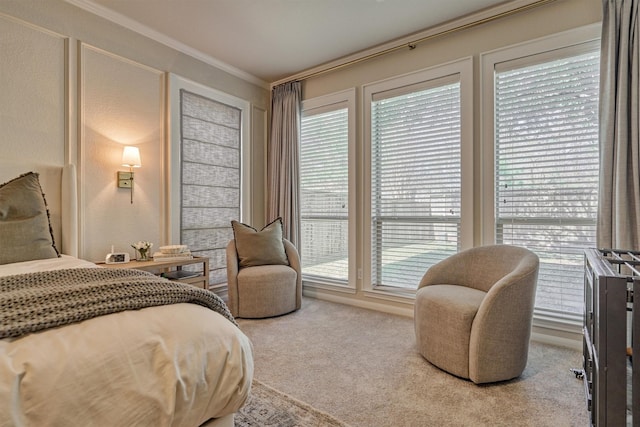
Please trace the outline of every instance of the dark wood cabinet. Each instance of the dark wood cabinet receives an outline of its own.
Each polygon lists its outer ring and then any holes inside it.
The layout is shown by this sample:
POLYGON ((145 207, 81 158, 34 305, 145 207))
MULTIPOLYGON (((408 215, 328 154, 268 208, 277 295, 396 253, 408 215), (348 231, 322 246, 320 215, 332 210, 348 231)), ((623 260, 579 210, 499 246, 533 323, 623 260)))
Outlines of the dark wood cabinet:
POLYGON ((640 426, 640 349, 640 318, 639 314, 640 296, 634 301, 633 295, 640 295, 640 252, 587 249, 585 253, 585 262, 583 366, 585 393, 592 426, 640 426), (636 356, 635 360, 628 355, 632 350, 636 356))

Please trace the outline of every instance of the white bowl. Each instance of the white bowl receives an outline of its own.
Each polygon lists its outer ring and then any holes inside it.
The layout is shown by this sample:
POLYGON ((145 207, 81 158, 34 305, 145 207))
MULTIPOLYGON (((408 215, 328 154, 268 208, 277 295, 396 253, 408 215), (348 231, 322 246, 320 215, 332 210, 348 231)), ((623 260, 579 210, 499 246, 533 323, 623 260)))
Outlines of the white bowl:
POLYGON ((160 251, 161 252, 165 254, 176 254, 181 253, 187 251, 187 245, 170 245, 166 246, 163 246, 159 247, 160 251))

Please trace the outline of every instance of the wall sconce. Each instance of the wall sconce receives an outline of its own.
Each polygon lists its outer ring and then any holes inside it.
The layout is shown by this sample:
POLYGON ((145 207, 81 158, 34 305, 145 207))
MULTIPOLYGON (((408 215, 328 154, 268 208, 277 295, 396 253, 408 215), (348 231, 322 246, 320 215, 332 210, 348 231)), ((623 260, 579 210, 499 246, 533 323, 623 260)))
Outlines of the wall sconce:
POLYGON ((118 172, 118 188, 129 188, 131 193, 131 203, 133 203, 133 178, 134 180, 133 168, 141 167, 141 161, 138 147, 129 146, 125 146, 123 151, 122 160, 122 166, 126 166, 129 167, 129 172, 118 172))

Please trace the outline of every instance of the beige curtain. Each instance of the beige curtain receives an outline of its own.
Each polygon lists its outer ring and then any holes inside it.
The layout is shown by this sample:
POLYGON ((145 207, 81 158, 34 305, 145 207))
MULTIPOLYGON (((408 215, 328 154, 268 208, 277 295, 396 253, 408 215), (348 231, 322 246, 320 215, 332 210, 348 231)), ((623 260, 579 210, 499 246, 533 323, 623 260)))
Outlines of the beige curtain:
POLYGON ((600 181, 597 238, 598 247, 634 250, 640 250, 640 168, 639 111, 638 107, 640 70, 639 65, 639 43, 638 0, 603 0, 603 14, 600 89, 600 181))
POLYGON ((300 82, 289 82, 273 88, 272 96, 271 136, 269 142, 267 156, 267 178, 268 182, 267 207, 268 223, 279 217, 283 218, 283 236, 298 247, 300 242, 300 207, 299 172, 299 142, 302 92, 300 82))

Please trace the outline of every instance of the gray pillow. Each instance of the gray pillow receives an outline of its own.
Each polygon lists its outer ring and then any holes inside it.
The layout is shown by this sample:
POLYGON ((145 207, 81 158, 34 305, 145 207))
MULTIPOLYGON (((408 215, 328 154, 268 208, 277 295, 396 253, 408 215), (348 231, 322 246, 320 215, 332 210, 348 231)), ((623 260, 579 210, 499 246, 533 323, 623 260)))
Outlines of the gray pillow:
POLYGON ((0 264, 5 264, 17 262, 59 257, 59 254, 55 246, 46 203, 39 181, 39 175, 34 172, 29 172, 14 179, 0 186, 0 264))
POLYGON ((252 227, 234 220, 231 221, 235 239, 236 249, 238 256, 240 268, 253 266, 266 265, 289 265, 284 246, 282 234, 282 218, 278 218, 258 231, 252 227))

